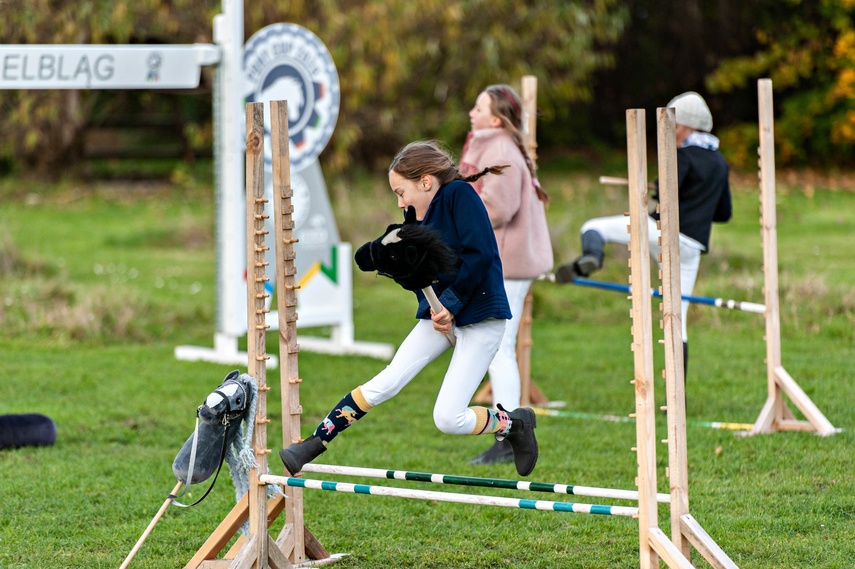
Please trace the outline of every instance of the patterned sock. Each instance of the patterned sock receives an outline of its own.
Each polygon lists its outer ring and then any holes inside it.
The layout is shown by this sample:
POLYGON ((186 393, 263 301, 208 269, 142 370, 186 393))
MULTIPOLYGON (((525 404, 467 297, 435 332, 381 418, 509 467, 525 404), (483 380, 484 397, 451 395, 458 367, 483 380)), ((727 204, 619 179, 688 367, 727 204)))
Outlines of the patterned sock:
POLYGON ((348 427, 367 413, 372 407, 365 399, 362 394, 361 388, 356 388, 344 397, 328 415, 318 426, 313 434, 321 439, 325 444, 330 442, 341 431, 348 427))
POLYGON ((480 407, 471 407, 476 414, 476 424, 471 434, 475 435, 488 434, 496 434, 500 436, 506 436, 510 431, 511 425, 511 421, 506 412, 480 407))

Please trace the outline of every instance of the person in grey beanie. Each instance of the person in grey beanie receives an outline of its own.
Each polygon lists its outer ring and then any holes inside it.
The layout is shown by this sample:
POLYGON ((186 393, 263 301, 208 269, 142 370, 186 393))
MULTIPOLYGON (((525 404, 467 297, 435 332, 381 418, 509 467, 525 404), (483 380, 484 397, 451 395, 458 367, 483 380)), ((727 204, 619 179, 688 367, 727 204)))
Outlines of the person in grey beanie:
MULTIPOLYGON (((702 96, 690 90, 674 98, 666 105, 675 109, 678 179, 680 266, 681 292, 683 296, 692 295, 699 267, 701 255, 708 252, 712 223, 729 221, 733 212, 729 184, 729 167, 719 151, 719 139, 710 133, 713 126, 712 114, 702 96)), ((609 243, 628 244, 627 219, 624 214, 590 219, 581 226, 582 254, 572 262, 561 266, 556 272, 558 282, 570 282, 577 277, 587 277, 602 267, 604 259, 604 244, 609 243)), ((650 213, 648 224, 651 256, 656 260, 661 250, 659 243, 658 213, 650 213)), ((688 359, 687 317, 688 301, 682 301, 682 326, 684 361, 684 373, 687 369, 688 359)), ((658 183, 653 198, 658 203, 658 183)))

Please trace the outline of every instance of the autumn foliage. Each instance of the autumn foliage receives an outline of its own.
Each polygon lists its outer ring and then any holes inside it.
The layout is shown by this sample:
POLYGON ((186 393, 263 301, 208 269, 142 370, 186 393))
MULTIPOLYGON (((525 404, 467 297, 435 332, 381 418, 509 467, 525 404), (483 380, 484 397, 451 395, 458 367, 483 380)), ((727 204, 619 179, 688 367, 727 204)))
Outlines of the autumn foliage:
MULTIPOLYGON (((736 166, 751 164, 756 146, 756 115, 741 111, 756 109, 756 78, 772 77, 776 94, 776 132, 780 164, 841 164, 851 158, 855 139, 855 0, 575 0, 473 0, 462 3, 443 0, 292 0, 288 2, 244 2, 246 39, 267 24, 294 22, 314 32, 330 48, 341 82, 341 107, 336 130, 322 158, 326 170, 342 173, 352 166, 382 167, 402 144, 416 138, 436 137, 459 149, 468 126, 467 111, 484 85, 501 82, 517 85, 524 74, 538 77, 538 126, 542 147, 585 143, 621 146, 624 104, 650 103, 642 95, 654 93, 657 105, 686 89, 703 90, 714 110, 727 109, 715 126, 725 153, 736 166), (621 58, 630 58, 636 45, 668 57, 649 57, 621 67, 621 58), (698 62, 681 61, 682 69, 702 70, 692 79, 674 65, 689 53, 698 62), (706 36, 729 21, 739 29, 706 36), (719 44, 724 33, 731 38, 724 48, 719 44), (743 105, 728 104, 736 96, 743 105)), ((47 176, 69 171, 86 157, 86 133, 117 114, 166 116, 174 126, 169 135, 181 140, 184 158, 212 151, 211 107, 212 73, 208 68, 198 91, 0 91, 0 166, 47 176)), ((45 44, 212 43, 212 18, 223 9, 216 0, 81 0, 74 2, 32 0, 0 3, 0 43, 45 44)))

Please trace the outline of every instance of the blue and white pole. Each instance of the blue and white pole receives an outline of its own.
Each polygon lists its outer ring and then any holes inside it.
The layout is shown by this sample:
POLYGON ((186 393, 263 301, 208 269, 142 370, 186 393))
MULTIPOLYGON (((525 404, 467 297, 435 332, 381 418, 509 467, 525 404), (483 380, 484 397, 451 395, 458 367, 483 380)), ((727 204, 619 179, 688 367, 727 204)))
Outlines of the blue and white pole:
MULTIPOLYGON (((765 305, 756 303, 718 298, 688 295, 683 295, 681 300, 693 303, 741 311, 761 314, 765 314, 765 305)), ((576 277, 569 283, 576 285, 602 289, 631 294, 631 287, 623 284, 601 281, 578 277, 576 277)), ((658 298, 662 298, 661 293, 655 289, 651 289, 651 296, 658 298)))

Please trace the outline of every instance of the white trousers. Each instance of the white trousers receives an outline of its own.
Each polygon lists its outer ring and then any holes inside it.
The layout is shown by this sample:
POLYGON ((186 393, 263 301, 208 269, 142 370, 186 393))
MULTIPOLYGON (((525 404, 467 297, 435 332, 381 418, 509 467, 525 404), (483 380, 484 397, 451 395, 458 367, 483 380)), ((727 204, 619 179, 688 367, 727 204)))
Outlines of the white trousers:
MULTIPOLYGON (((490 319, 475 324, 454 329, 456 344, 448 367, 434 405, 433 416, 437 428, 446 434, 461 435, 471 434, 476 424, 476 414, 468 405, 484 376, 499 347, 506 325, 506 320, 490 319)), ((391 399, 427 365, 452 346, 443 333, 435 331, 431 320, 420 319, 409 335, 405 339, 387 367, 360 388, 367 402, 373 406, 391 399)))
MULTIPOLYGON (((680 273, 681 295, 686 296, 692 295, 698 272, 703 246, 695 240, 680 233, 679 239, 680 273)), ((584 223, 581 229, 582 234, 590 230, 598 232, 607 243, 628 244, 631 238, 627 229, 630 219, 622 214, 591 219, 584 223)), ((660 231, 655 220, 647 216, 649 245, 651 258, 658 264, 658 257, 661 251, 659 244, 660 231)), ((682 301, 681 306, 682 338, 685 343, 687 340, 687 314, 689 305, 689 301, 682 301)))
POLYGON ((501 403, 506 410, 514 410, 520 406, 520 379, 518 363, 516 355, 517 336, 526 295, 532 283, 532 279, 504 279, 504 285, 513 317, 508 322, 498 351, 489 367, 489 378, 491 384, 494 404, 501 403))

